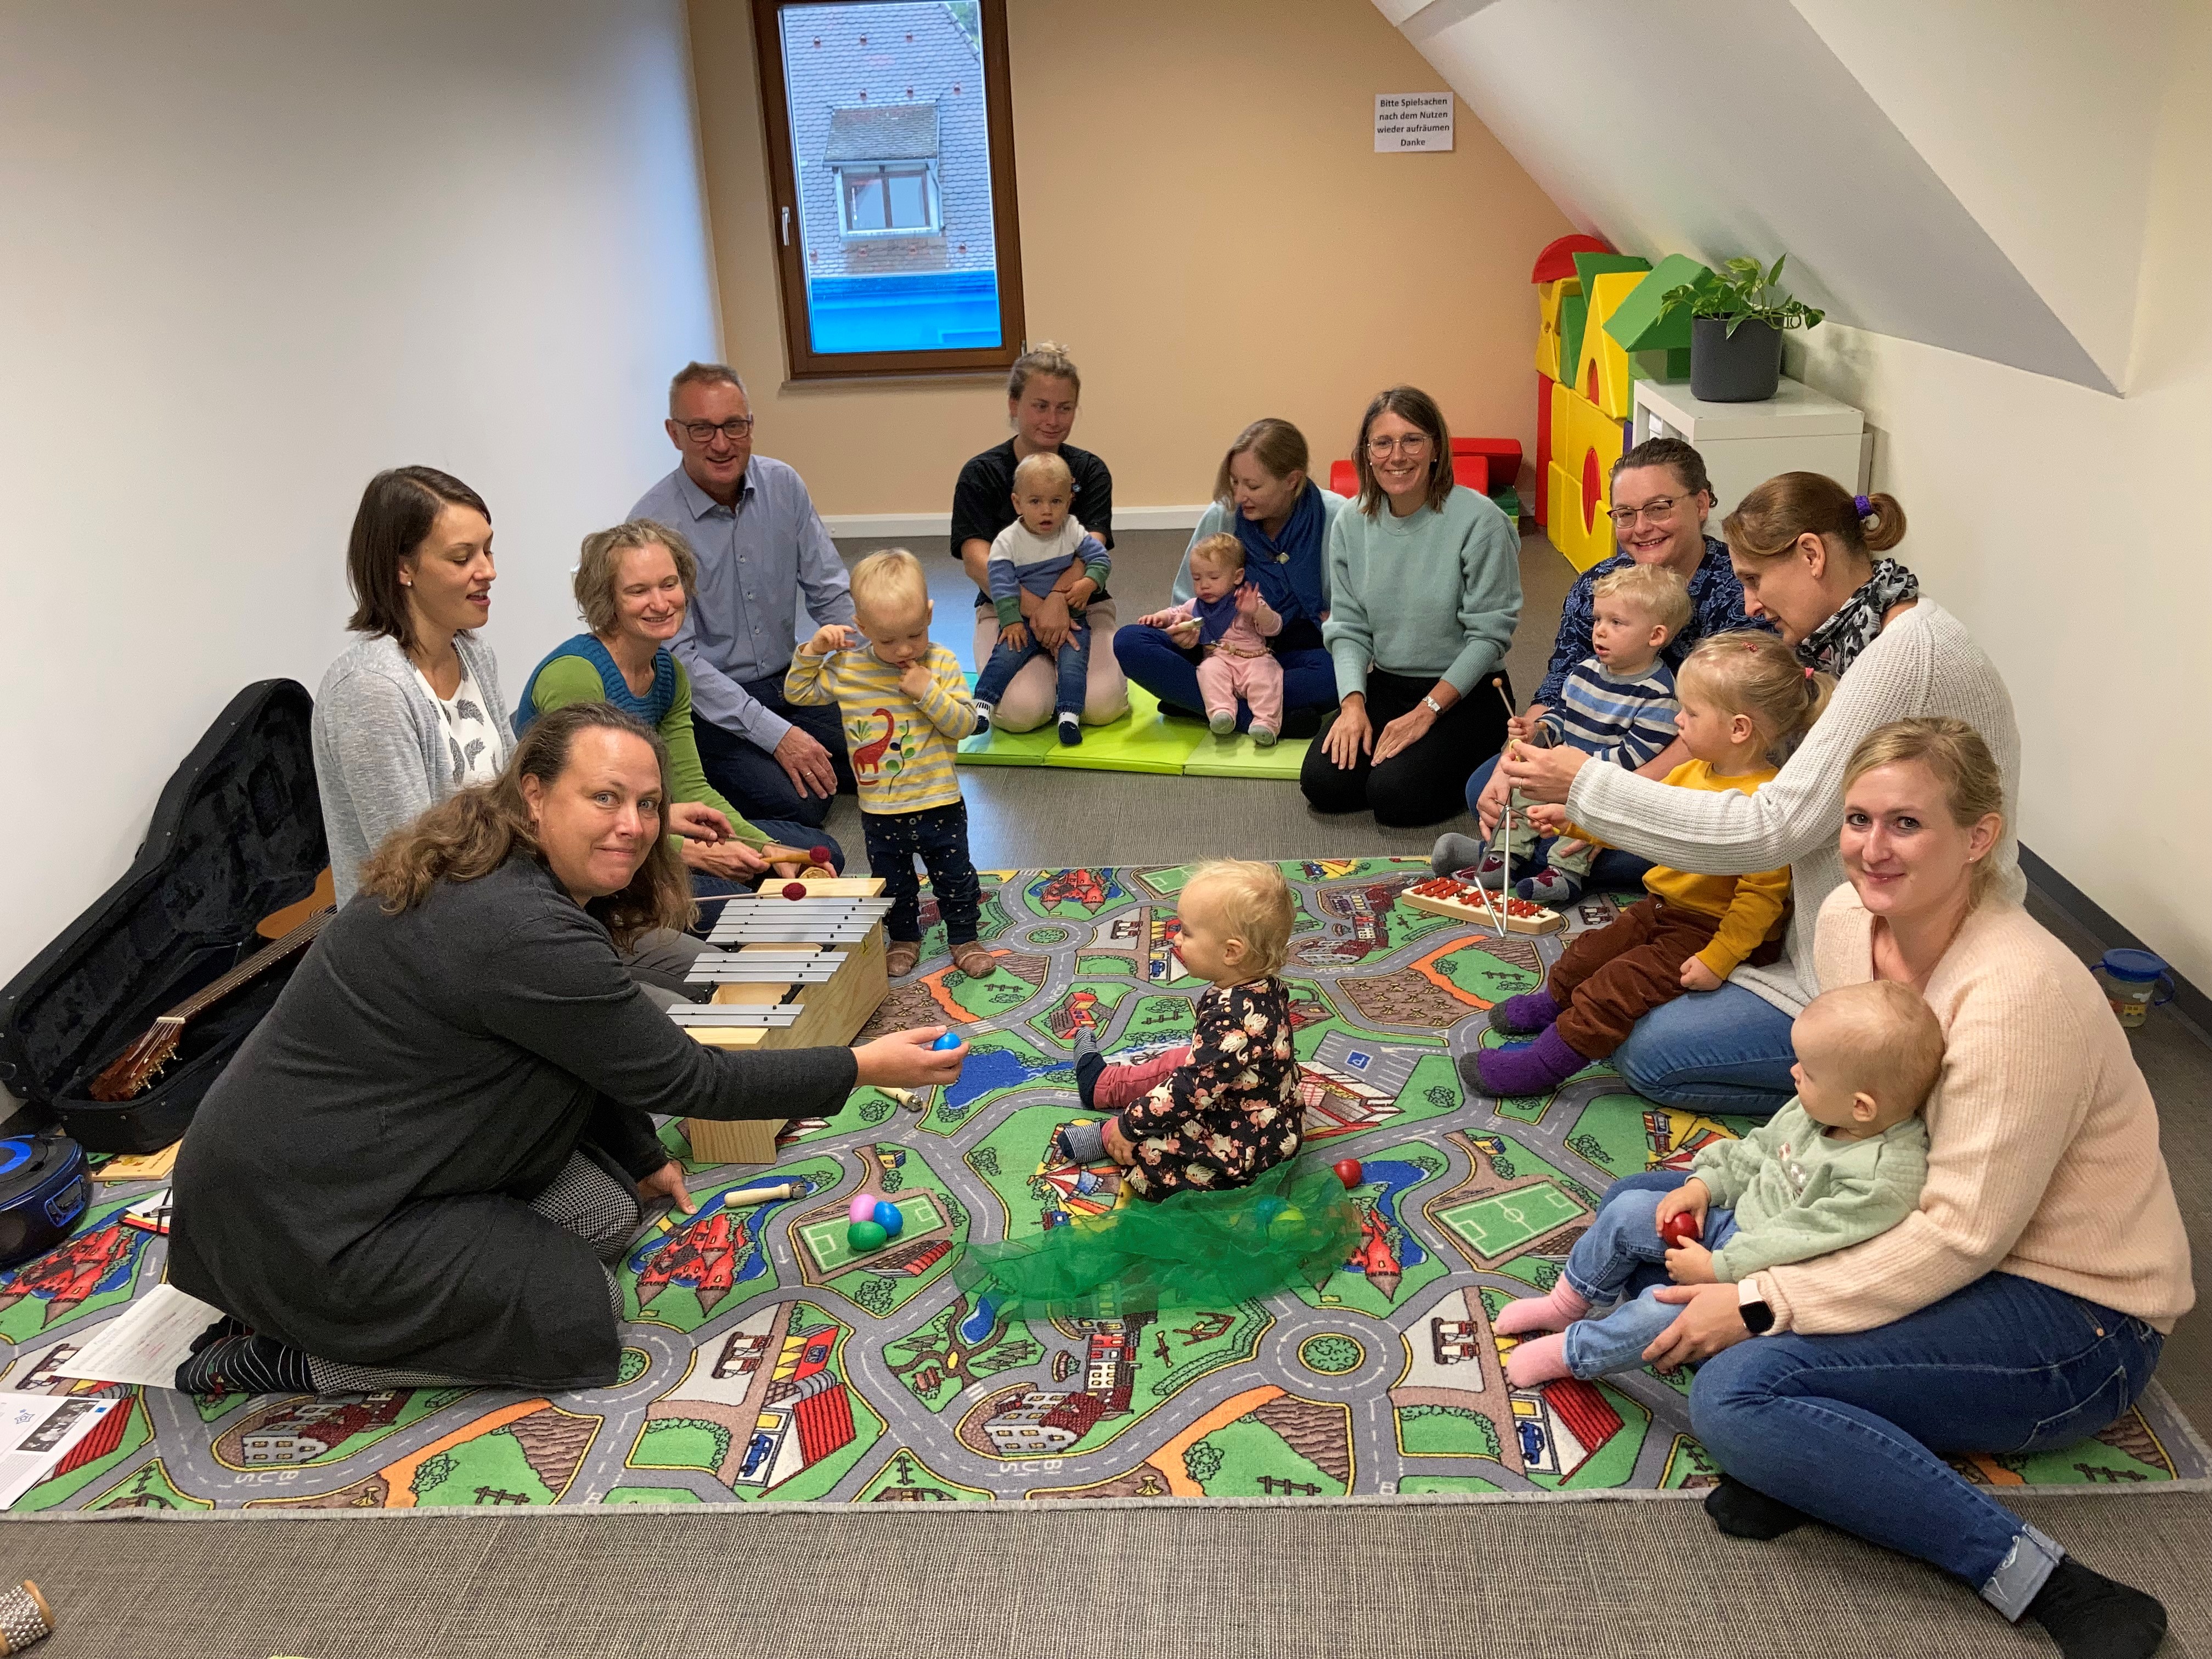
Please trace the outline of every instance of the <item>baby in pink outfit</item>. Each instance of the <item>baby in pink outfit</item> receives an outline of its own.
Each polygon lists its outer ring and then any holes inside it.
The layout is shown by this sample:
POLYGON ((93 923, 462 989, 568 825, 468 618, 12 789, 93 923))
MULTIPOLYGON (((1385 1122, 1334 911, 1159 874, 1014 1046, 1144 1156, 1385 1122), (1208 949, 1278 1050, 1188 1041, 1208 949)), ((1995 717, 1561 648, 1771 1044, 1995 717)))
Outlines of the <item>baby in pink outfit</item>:
POLYGON ((1251 708, 1249 733, 1258 745, 1273 745, 1280 732, 1284 695, 1282 669, 1266 642, 1282 629, 1282 619, 1244 580, 1246 553, 1237 537, 1224 533, 1206 537, 1191 550, 1188 560, 1194 599, 1139 619, 1143 624, 1165 629, 1180 649, 1201 645, 1206 655, 1195 672, 1212 732, 1225 735, 1233 730, 1240 696, 1251 708))

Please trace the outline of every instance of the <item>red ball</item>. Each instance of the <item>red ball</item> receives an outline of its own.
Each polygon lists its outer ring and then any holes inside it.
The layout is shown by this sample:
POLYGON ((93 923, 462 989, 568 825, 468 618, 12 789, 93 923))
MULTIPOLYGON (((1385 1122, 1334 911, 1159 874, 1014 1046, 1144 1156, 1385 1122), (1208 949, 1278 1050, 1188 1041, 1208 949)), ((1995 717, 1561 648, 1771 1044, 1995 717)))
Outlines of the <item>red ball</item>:
POLYGON ((815 865, 824 867, 834 867, 834 855, 831 848, 825 845, 817 845, 810 849, 809 855, 811 861, 815 865))
POLYGON ((1361 1163, 1356 1159, 1347 1158, 1338 1162, 1333 1166, 1334 1171, 1347 1190, 1357 1188, 1364 1180, 1364 1170, 1361 1163))
POLYGON ((781 890, 784 896, 788 900, 797 901, 805 898, 807 895, 807 889, 803 882, 793 881, 786 884, 781 890))
POLYGON ((1694 1212, 1685 1210, 1674 1214, 1659 1230, 1661 1237, 1671 1249, 1686 1242, 1698 1241, 1702 1236, 1701 1223, 1694 1212))

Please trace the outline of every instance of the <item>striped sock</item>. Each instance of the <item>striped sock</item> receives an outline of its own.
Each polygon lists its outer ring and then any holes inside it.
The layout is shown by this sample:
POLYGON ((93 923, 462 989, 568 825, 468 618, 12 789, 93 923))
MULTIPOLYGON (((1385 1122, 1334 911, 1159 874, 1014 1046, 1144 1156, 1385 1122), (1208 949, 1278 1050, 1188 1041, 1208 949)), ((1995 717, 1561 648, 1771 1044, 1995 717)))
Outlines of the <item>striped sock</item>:
POLYGON ((241 1334, 219 1337, 192 1355, 177 1369, 173 1385, 181 1392, 201 1395, 252 1394, 313 1391, 307 1355, 270 1337, 241 1334))

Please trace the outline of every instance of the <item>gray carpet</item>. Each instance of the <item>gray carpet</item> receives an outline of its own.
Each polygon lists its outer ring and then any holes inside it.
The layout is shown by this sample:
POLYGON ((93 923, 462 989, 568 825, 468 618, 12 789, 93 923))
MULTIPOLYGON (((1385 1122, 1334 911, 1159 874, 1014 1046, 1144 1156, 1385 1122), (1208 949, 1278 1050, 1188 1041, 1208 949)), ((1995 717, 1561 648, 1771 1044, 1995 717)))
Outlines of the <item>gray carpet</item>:
MULTIPOLYGON (((308 1659, 499 1654, 515 1659, 605 1659, 690 1653, 874 1659, 1045 1659, 1091 1651, 1163 1656, 1602 1656, 1766 1659, 1771 1656, 2025 1656, 2054 1651, 2039 1631, 2012 1629, 1936 1572, 1816 1528, 1765 1546, 1718 1537, 1692 1500, 1567 1503, 967 1507, 954 1515, 887 1507, 494 1516, 476 1513, 256 1522, 0 1522, 0 1581, 39 1580, 63 1626, 39 1659, 295 1655, 308 1659)), ((1265 858, 1425 849, 1431 831, 1397 835, 1310 813, 1293 785, 1230 780, 967 770, 976 861, 986 868, 1171 861, 1215 850, 1265 858)), ((2021 1498, 2014 1505, 2090 1564, 2157 1592, 2173 1616, 2166 1654, 2212 1656, 2212 1493, 2021 1498)), ((2197 1249, 2198 1284, 2212 1285, 2212 1046, 2166 1010, 2134 1043, 2161 1108, 2166 1151, 2197 1249)), ((1528 599, 1511 669, 1522 694, 1533 688, 1570 574, 1547 543, 1523 542, 1528 599)), ((2185 1321, 2167 1346, 2160 1379, 2199 1425, 2212 1425, 2212 1332, 2202 1316, 2185 1321)), ((1123 536, 1116 587, 1130 616, 1164 599, 1184 537, 1157 532, 1123 536)), ((969 594, 939 543, 913 543, 933 570, 940 619, 964 621, 969 594)), ((2037 899, 2036 913, 2087 955, 2096 944, 2037 899)), ((858 814, 841 799, 832 827, 857 852, 858 814)), ((965 657, 967 629, 940 623, 937 635, 965 657)))
MULTIPOLYGON (((138 1659, 185 1655, 356 1659, 501 1654, 507 1659, 623 1659, 739 1652, 770 1659, 1054 1659, 1088 1653, 1294 1659, 1565 1655, 1667 1659, 1931 1654, 1995 1659, 2053 1652, 2040 1630, 2012 1628, 1935 1571, 1815 1528, 1765 1545, 1718 1537, 1692 1500, 1098 1508, 731 1511, 235 1522, 11 1523, 0 1530, 6 1577, 37 1579, 62 1625, 39 1659, 138 1659)), ((2094 1565, 2157 1588, 2170 1607, 2170 1656, 2212 1653, 2212 1580, 2203 1570, 2202 1541, 2212 1529, 2212 1495, 2030 1498, 2017 1507, 2094 1565)))

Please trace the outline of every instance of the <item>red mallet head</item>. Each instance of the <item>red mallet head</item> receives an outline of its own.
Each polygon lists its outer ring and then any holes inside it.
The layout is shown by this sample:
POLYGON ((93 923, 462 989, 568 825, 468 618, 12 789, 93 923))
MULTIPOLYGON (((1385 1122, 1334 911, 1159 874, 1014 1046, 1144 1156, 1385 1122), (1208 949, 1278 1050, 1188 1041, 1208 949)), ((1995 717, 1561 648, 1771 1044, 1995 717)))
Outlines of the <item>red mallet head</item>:
POLYGON ((788 900, 796 901, 805 898, 807 895, 807 889, 804 883, 799 881, 793 881, 786 884, 781 890, 784 896, 788 900))
POLYGON ((1702 1240, 1702 1224, 1694 1212, 1685 1210, 1672 1215, 1659 1230, 1662 1239, 1671 1249, 1685 1243, 1702 1240))
POLYGON ((1347 1190, 1355 1188, 1363 1182, 1364 1170, 1361 1164, 1358 1159, 1346 1158, 1334 1164, 1334 1171, 1347 1190))
POLYGON ((809 858, 813 864, 826 867, 834 866, 834 854, 829 846, 817 844, 809 850, 809 858))

